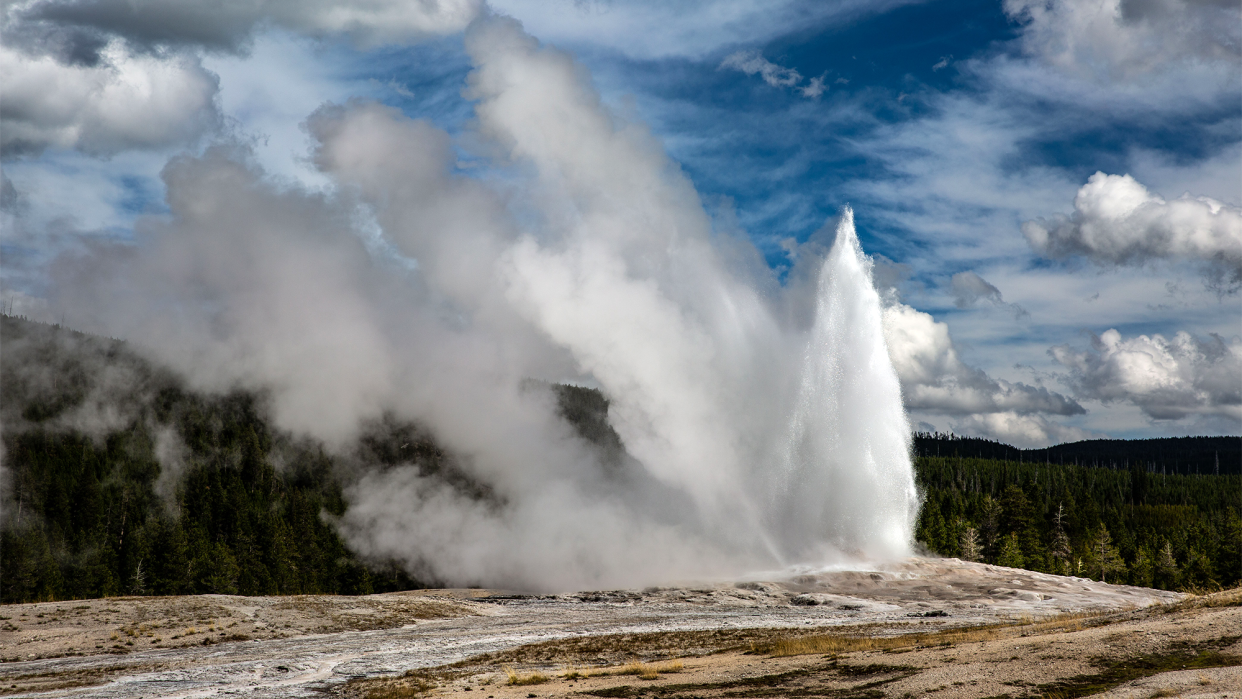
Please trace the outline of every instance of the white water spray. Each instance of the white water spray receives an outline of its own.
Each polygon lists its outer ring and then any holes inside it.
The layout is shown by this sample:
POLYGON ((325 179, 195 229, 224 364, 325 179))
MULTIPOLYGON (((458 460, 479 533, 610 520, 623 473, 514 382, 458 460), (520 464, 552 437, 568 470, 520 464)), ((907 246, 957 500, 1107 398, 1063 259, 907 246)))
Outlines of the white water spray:
POLYGON ((871 280, 870 261, 863 256, 855 231, 852 210, 846 207, 838 225, 836 239, 820 273, 816 303, 816 319, 805 350, 796 398, 779 458, 779 496, 772 501, 769 516, 784 551, 802 562, 827 544, 839 551, 886 559, 909 553, 918 503, 910 457, 910 428, 902 405, 900 385, 886 349, 881 322, 881 302, 871 280))

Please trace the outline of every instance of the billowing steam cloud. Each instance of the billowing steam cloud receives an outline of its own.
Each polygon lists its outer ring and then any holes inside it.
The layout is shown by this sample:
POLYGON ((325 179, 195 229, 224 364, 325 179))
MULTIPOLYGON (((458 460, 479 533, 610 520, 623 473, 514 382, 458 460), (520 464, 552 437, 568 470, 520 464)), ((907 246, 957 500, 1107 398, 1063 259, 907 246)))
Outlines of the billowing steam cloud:
POLYGON ((444 581, 550 589, 631 584, 803 562, 903 555, 908 552, 917 505, 900 386, 886 350, 879 303, 847 209, 826 255, 808 246, 785 289, 775 283, 747 243, 716 235, 691 184, 643 126, 621 121, 602 106, 583 68, 562 52, 541 46, 512 20, 485 16, 468 29, 465 45, 475 65, 467 90, 476 105, 478 135, 509 177, 494 185, 458 175, 448 134, 375 103, 323 107, 308 119, 316 166, 339 185, 328 195, 274 185, 236 146, 173 160, 164 171, 171 215, 142 221, 138 245, 60 261, 56 301, 76 323, 136 340, 203 386, 221 389, 238 383, 268 388, 279 424, 342 447, 364 422, 390 412, 419 423, 454 457, 456 468, 487 488, 487 498, 461 490, 408 464, 363 475, 352 485, 340 531, 363 554, 395 558, 444 581), (560 416, 543 380, 597 384, 611 401, 608 417, 629 454, 618 462, 584 440, 560 416))

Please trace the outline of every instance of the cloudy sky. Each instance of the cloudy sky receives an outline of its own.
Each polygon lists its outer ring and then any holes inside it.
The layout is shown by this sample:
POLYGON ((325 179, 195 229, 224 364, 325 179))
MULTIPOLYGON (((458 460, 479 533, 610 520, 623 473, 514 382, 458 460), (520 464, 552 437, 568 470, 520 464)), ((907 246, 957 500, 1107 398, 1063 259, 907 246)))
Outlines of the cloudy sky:
MULTIPOLYGON (((65 263, 106 247, 150 245, 142 230, 177 209, 169 190, 182 155, 200 156, 215 144, 239 148, 272 191, 325 192, 342 185, 314 158, 323 130, 307 120, 325 105, 380 103, 446 132, 453 173, 503 192, 522 168, 493 156, 497 142, 480 125, 479 51, 470 47, 470 24, 491 13, 514 17, 531 36, 570 55, 615 122, 647 129, 696 190, 715 232, 749 238, 779 283, 787 283, 803 245, 850 204, 884 302, 884 333, 913 426, 1037 446, 1098 436, 1137 437, 1242 433, 1242 19, 1236 0, 835 0, 831 2, 532 0, 267 0, 4 0, 0 76, 0 145, 3 149, 2 290, 7 310, 90 326, 65 292, 65 263)), ((414 270, 420 262, 392 251, 383 222, 357 228, 371 256, 390 257, 414 270)))

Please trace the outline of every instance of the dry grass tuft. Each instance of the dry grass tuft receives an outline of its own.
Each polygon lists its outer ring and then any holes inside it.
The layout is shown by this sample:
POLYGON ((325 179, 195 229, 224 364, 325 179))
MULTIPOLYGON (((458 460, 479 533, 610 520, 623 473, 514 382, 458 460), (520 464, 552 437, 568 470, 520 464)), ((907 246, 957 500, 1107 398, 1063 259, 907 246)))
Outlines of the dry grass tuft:
POLYGON ((668 661, 660 663, 651 663, 633 662, 616 669, 607 669, 591 672, 584 676, 618 676, 631 675, 646 680, 656 680, 660 674, 675 673, 683 670, 685 665, 680 661, 668 661))
POLYGON ((507 685, 514 686, 524 686, 542 684, 548 682, 550 678, 547 676, 537 672, 527 675, 522 675, 509 666, 503 667, 508 678, 507 685))
POLYGON ((428 695, 442 685, 458 679, 458 674, 431 669, 417 669, 408 671, 399 677, 384 677, 364 679, 360 678, 352 679, 346 683, 340 695, 346 699, 411 699, 428 695))
POLYGON ((398 680, 387 682, 371 689, 366 694, 366 699, 412 699, 423 695, 437 686, 421 677, 406 677, 398 680))
POLYGON ((1199 594, 1193 593, 1188 598, 1166 606, 1169 611, 1176 611, 1207 607, 1213 608, 1218 607, 1242 606, 1242 586, 1229 589, 1199 594))

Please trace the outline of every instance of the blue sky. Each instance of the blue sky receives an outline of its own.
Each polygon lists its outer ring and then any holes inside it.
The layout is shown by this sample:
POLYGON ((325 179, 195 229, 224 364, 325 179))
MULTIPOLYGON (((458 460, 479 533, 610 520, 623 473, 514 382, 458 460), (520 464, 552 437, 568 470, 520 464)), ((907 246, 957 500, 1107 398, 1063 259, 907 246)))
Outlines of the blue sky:
MULTIPOLYGON (((1135 437, 1242 432, 1242 89, 1238 6, 1201 0, 841 2, 589 2, 495 1, 490 11, 515 17, 532 36, 573 56, 618 123, 643 125, 689 178, 718 230, 747 236, 779 278, 792 263, 791 253, 850 205, 885 298, 890 347, 915 425, 1033 446, 1098 436, 1135 437)), ((321 104, 373 99, 448 131, 460 174, 500 185, 514 175, 481 144, 467 84, 473 66, 462 37, 471 19, 486 10, 475 2, 445 2, 440 13, 422 16, 407 3, 372 0, 343 25, 332 11, 350 3, 275 3, 263 14, 215 13, 217 24, 178 15, 179 3, 147 0, 136 15, 118 0, 39 0, 6 5, 1 122, 4 134, 3 293, 29 315, 60 313, 52 268, 56 256, 106 240, 134 241, 135 220, 168 212, 160 172, 171 157, 223 141, 248 143, 266 177, 284 187, 323 191, 335 186, 307 157, 313 140, 302 124, 321 104)))

